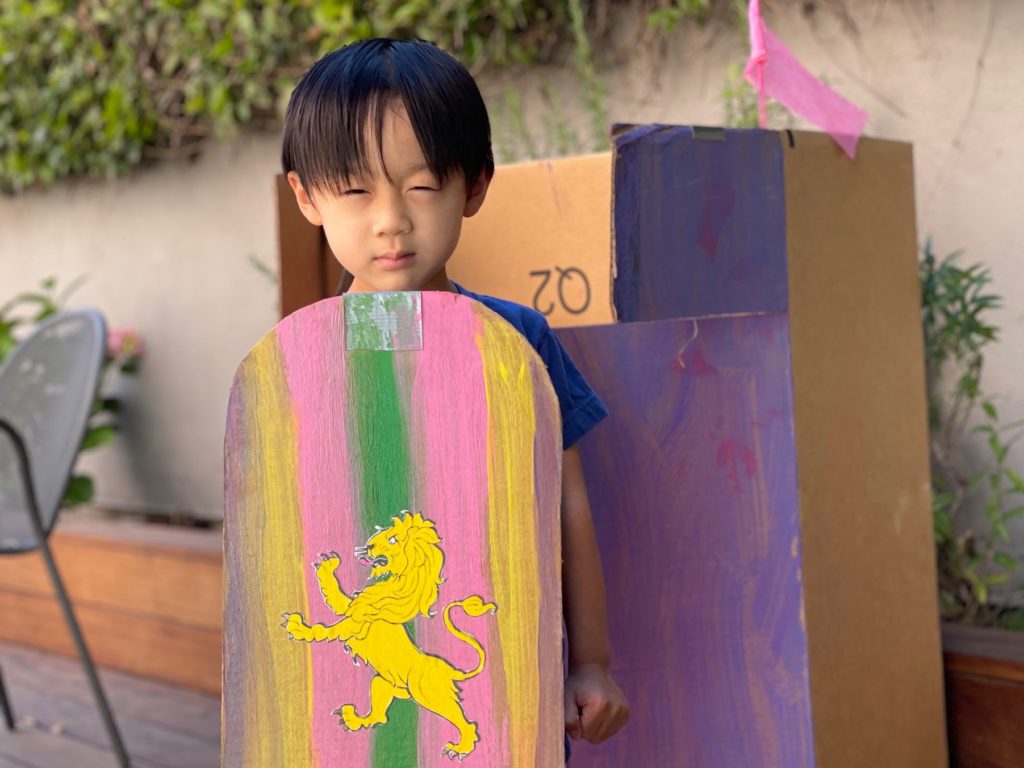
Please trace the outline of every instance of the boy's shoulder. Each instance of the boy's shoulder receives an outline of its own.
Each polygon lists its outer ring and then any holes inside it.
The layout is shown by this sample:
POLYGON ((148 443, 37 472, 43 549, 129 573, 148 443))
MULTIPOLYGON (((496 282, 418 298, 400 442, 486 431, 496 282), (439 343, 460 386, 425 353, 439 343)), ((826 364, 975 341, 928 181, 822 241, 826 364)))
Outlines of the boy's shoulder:
POLYGON ((512 301, 484 294, 475 293, 453 282, 458 293, 477 300, 501 316, 527 337, 531 342, 536 343, 549 332, 549 323, 543 314, 532 308, 512 301))

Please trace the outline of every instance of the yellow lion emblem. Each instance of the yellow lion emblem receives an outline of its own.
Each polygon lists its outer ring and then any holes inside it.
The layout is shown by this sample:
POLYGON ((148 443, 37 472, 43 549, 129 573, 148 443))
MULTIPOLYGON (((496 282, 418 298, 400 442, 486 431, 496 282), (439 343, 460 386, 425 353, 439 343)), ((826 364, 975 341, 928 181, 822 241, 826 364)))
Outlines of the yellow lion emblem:
POLYGON ((444 557, 434 522, 404 510, 401 517, 393 518, 393 526, 379 531, 355 552, 360 564, 370 567, 374 583, 350 596, 343 591, 335 574, 341 560, 336 553, 324 554, 319 562, 313 564, 321 592, 328 607, 341 618, 337 623, 307 625, 299 613, 284 614, 286 631, 293 639, 311 642, 339 639, 358 665, 360 659, 376 672, 370 683, 370 709, 365 716, 358 715, 353 704, 345 704, 335 711, 343 727, 352 731, 387 723, 387 710, 394 699, 413 699, 417 704, 449 721, 459 732, 459 742, 445 744, 443 754, 461 759, 472 752, 479 738, 476 724, 465 718, 458 683, 477 676, 485 667, 486 653, 476 638, 454 627, 449 614, 456 605, 473 618, 496 610, 496 605, 473 595, 446 605, 442 618, 449 632, 475 649, 480 661, 472 671, 459 670, 443 658, 422 652, 412 641, 404 624, 420 614, 429 617, 437 600, 444 557))

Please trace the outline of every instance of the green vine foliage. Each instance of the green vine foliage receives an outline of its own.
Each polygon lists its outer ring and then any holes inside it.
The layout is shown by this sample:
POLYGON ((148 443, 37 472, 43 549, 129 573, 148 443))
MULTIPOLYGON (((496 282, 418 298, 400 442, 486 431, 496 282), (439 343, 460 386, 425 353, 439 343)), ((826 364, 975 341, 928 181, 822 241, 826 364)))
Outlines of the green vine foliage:
POLYGON ((241 126, 277 121, 280 103, 301 73, 323 52, 368 36, 422 37, 459 53, 471 66, 528 62, 550 51, 568 17, 562 4, 523 0, 486 3, 481 0, 387 0, 375 3, 346 0, 13 0, 0 5, 0 189, 11 192, 73 176, 112 177, 145 160, 196 155, 207 136, 229 134, 241 126))
MULTIPOLYGON (((611 6, 627 7, 627 0, 328 0, 6 0, 0 4, 0 191, 15 192, 73 177, 113 177, 150 160, 197 157, 207 138, 229 136, 243 127, 262 128, 279 123, 282 106, 298 77, 323 53, 370 36, 429 39, 460 56, 471 69, 548 62, 567 51, 580 79, 585 105, 592 118, 591 145, 606 142, 605 90, 590 52, 608 30, 607 20, 611 6)), ((741 0, 629 0, 644 26, 666 35, 683 21, 701 24, 716 16, 740 19, 741 0)))

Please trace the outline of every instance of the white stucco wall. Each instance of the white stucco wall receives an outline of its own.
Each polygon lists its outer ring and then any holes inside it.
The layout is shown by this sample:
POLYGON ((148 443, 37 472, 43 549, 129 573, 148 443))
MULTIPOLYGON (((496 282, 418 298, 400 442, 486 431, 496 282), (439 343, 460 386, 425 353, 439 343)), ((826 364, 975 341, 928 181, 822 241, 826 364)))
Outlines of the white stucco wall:
POLYGON ((165 166, 113 183, 61 185, 47 192, 0 200, 0 296, 36 287, 41 279, 55 274, 65 283, 84 273, 90 280, 72 298, 72 306, 95 306, 103 311, 111 328, 130 326, 142 332, 147 349, 139 376, 112 378, 112 390, 124 397, 123 433, 114 444, 85 454, 79 467, 96 477, 99 503, 116 508, 190 513, 219 518, 222 504, 221 446, 228 391, 236 364, 277 318, 276 287, 249 264, 250 254, 272 264, 276 258, 276 223, 273 199, 276 138, 248 138, 212 148, 198 164, 165 166))
MULTIPOLYGON (((125 431, 115 446, 96 451, 83 462, 98 477, 100 502, 107 506, 185 512, 216 519, 221 511, 221 445, 227 393, 235 365, 276 319, 276 290, 248 261, 251 255, 273 265, 277 251, 273 183, 278 161, 277 136, 251 136, 213 147, 197 163, 162 166, 116 182, 62 185, 48 192, 0 199, 0 300, 54 273, 66 281, 85 272, 92 278, 71 303, 100 306, 114 326, 133 326, 144 334, 148 349, 140 377, 122 380, 125 431)), ((919 234, 932 234, 941 253, 965 246, 968 259, 985 261, 1006 304, 994 317, 1003 328, 1002 340, 989 357, 984 387, 1001 395, 1006 418, 1024 418, 1024 271, 1019 254, 1024 250, 1022 129, 1024 116, 1024 4, 1016 0, 970 3, 955 0, 891 3, 853 2, 845 20, 822 7, 807 15, 798 3, 780 4, 768 22, 811 70, 870 113, 869 135, 914 142, 919 234)), ((744 37, 728 30, 703 29, 674 33, 662 59, 645 49, 604 74, 609 86, 609 110, 612 121, 716 124, 722 121, 721 89, 727 68, 745 60, 744 37)), ((510 85, 523 95, 533 125, 539 124, 539 85, 549 81, 562 92, 581 134, 587 133, 573 74, 565 70, 546 69, 523 75, 486 76, 481 83, 493 108, 510 85)), ((1013 463, 1024 472, 1024 448, 1013 463)))

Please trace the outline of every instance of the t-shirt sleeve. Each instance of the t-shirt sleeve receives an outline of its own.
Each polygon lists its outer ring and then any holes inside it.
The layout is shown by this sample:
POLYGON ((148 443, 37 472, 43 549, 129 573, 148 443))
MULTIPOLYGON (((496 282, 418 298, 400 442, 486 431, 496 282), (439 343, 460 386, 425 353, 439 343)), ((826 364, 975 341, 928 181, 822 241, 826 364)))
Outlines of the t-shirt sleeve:
POLYGON ((545 325, 542 331, 536 348, 547 366, 551 381, 559 400, 562 421, 563 449, 568 449, 608 415, 608 409, 588 384, 554 333, 545 325))

